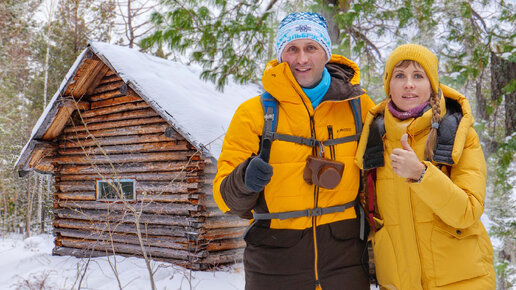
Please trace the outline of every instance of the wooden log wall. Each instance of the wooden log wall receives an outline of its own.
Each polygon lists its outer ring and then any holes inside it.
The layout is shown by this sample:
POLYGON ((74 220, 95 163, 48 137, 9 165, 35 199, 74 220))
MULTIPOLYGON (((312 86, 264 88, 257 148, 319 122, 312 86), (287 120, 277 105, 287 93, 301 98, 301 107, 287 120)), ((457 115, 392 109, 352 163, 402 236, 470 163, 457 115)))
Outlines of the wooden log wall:
MULTIPOLYGON (((247 221, 223 214, 214 203, 211 191, 212 182, 216 169, 213 161, 202 156, 177 131, 168 138, 163 133, 170 126, 113 71, 98 69, 105 76, 88 78, 97 80, 96 88, 80 89, 86 92, 81 101, 83 110, 73 112, 62 132, 56 139, 56 155, 49 157, 55 169, 54 220, 55 247, 54 254, 86 257, 112 254, 141 256, 140 241, 136 234, 136 222, 142 232, 142 239, 148 255, 154 259, 167 261, 193 269, 202 270, 241 260, 244 243, 242 235, 247 226, 247 221), (135 179, 136 201, 105 202, 96 200, 96 179, 135 179)), ((79 73, 93 71, 83 68, 79 73)))

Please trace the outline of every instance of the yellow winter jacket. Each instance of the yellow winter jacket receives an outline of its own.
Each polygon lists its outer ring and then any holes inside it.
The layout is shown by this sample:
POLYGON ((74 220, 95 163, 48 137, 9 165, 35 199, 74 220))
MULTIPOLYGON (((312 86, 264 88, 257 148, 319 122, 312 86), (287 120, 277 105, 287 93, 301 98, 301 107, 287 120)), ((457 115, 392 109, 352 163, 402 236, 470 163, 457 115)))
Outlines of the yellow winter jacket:
POLYGON ((495 289, 495 276, 492 257, 492 245, 485 229, 480 220, 484 207, 486 180, 486 165, 478 137, 473 127, 473 118, 469 104, 466 98, 447 86, 440 85, 443 95, 440 102, 441 117, 446 114, 445 98, 456 102, 462 110, 462 118, 458 125, 453 144, 451 168, 434 162, 424 161, 427 168, 421 183, 410 182, 396 175, 392 169, 389 156, 394 148, 401 148, 400 137, 407 132, 409 136, 409 143, 419 158, 423 160, 425 143, 430 129, 431 117, 431 110, 426 111, 421 117, 399 120, 390 113, 387 107, 388 99, 378 105, 370 111, 366 119, 356 158, 357 165, 362 169, 365 161, 363 158, 372 121, 380 113, 384 115, 385 133, 383 138, 385 166, 377 168, 376 191, 377 213, 377 224, 380 228, 372 237, 377 277, 382 289, 401 289, 405 290, 424 289, 495 289))
MULTIPOLYGON (((360 73, 356 64, 342 56, 334 55, 327 66, 332 74, 331 65, 344 65, 351 76, 346 88, 341 92, 348 92, 349 98, 342 96, 336 99, 325 99, 313 110, 311 103, 293 76, 287 63, 279 63, 274 60, 268 63, 262 79, 264 89, 279 102, 277 133, 299 136, 307 138, 311 138, 310 116, 314 118, 316 139, 323 141, 329 139, 329 130, 332 130, 334 139, 355 134, 355 125, 352 111, 349 102, 350 98, 361 98, 361 118, 364 120, 368 111, 374 104, 359 86, 360 73)), ((272 213, 301 210, 341 205, 355 200, 359 186, 359 169, 354 163, 357 141, 335 145, 335 159, 346 164, 340 184, 332 190, 320 188, 318 194, 314 192, 314 186, 306 183, 303 179, 303 173, 307 157, 312 154, 312 148, 308 146, 284 141, 275 140, 272 145, 269 163, 273 168, 273 175, 270 182, 265 188, 263 194, 265 204, 264 209, 272 213)), ((239 165, 258 152, 264 123, 264 114, 259 95, 241 104, 234 115, 225 137, 222 152, 217 163, 217 172, 213 186, 214 198, 219 208, 225 212, 230 210, 220 191, 221 183, 239 165)), ((312 227, 312 218, 306 217, 284 219, 271 219, 270 229, 290 229, 299 230, 312 227)), ((322 215, 316 218, 316 224, 319 225, 357 217, 352 206, 343 212, 322 215)), ((326 157, 330 156, 328 147, 325 147, 326 157)), ((332 75, 332 85, 334 80, 332 75)))

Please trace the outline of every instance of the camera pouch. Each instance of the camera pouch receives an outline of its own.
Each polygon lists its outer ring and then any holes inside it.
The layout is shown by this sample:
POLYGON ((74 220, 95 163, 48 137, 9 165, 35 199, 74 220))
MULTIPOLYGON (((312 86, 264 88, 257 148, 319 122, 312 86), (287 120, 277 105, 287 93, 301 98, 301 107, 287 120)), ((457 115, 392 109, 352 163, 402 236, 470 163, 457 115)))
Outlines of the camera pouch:
POLYGON ((312 156, 309 156, 306 161, 305 169, 304 170, 303 179, 310 185, 314 184, 320 187, 328 189, 333 189, 339 184, 342 177, 343 172, 344 168, 344 164, 340 162, 324 158, 312 156))

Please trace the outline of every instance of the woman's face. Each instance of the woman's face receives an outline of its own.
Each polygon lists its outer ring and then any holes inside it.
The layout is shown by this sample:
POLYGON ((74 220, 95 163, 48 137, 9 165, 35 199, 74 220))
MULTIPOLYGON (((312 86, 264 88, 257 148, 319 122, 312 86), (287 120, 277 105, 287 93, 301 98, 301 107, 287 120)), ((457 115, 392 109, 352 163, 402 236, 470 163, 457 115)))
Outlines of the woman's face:
POLYGON ((394 68, 390 82, 390 95, 396 107, 403 111, 407 111, 420 105, 428 101, 432 91, 430 82, 423 68, 416 62, 411 61, 409 65, 404 67, 398 65, 394 68))

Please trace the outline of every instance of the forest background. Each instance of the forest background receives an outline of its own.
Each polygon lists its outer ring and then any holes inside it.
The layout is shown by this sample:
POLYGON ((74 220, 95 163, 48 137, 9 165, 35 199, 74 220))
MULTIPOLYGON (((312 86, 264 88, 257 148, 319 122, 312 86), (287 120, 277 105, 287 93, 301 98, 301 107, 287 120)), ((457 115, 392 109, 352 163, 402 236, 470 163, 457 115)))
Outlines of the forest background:
POLYGON ((509 289, 516 284, 516 185, 516 53, 515 45, 516 25, 516 3, 512 1, 488 0, 461 1, 455 0, 389 0, 385 1, 365 0, 348 1, 326 0, 300 1, 267 0, 263 1, 195 0, 0 0, 0 233, 16 232, 28 235, 51 231, 52 213, 52 177, 35 173, 19 178, 14 165, 37 120, 76 58, 90 40, 127 46, 168 59, 203 67, 202 79, 215 82, 222 91, 228 79, 232 78, 242 83, 259 82, 266 62, 275 58, 274 43, 275 30, 279 22, 287 13, 301 10, 319 12, 328 18, 334 53, 343 55, 358 63, 361 70, 362 85, 377 103, 384 98, 381 76, 385 59, 397 45, 412 42, 428 46, 440 59, 440 81, 467 95, 475 114, 475 126, 480 136, 488 166, 488 182, 485 214, 489 222, 489 232, 495 246, 495 264, 499 289, 509 289))

